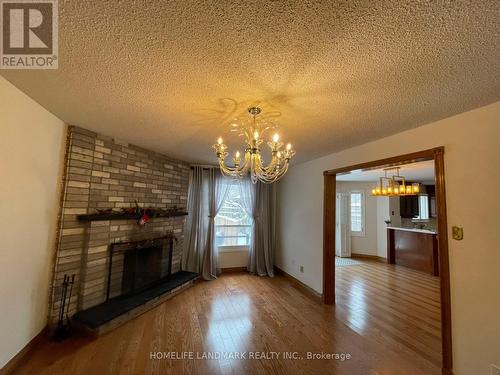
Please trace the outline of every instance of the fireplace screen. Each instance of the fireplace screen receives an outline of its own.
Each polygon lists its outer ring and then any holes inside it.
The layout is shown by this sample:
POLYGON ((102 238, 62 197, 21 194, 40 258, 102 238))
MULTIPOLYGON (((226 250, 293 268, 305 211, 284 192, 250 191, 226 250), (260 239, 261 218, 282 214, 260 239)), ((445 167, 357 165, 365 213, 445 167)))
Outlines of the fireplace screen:
POLYGON ((171 274, 173 243, 173 239, 169 237, 163 237, 150 240, 117 243, 111 244, 109 249, 107 299, 123 295, 136 293, 148 288, 168 278, 171 274))

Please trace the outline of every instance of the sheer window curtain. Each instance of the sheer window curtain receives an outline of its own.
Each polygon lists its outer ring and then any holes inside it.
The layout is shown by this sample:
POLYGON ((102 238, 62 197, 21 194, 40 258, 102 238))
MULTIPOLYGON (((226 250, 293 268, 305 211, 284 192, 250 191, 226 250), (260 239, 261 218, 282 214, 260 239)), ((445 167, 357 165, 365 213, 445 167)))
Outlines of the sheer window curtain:
MULTIPOLYGON (((215 218, 220 210, 230 188, 230 180, 222 175, 218 169, 205 169, 201 167, 194 167, 191 174, 187 205, 189 214, 186 223, 184 251, 182 261, 182 269, 199 273, 206 280, 215 279, 220 271, 218 264, 218 250, 215 244, 215 218)), ((247 269, 250 273, 262 276, 273 276, 274 254, 276 243, 276 196, 274 183, 269 185, 260 183, 253 185, 249 179, 242 179, 239 184, 243 207, 252 220, 252 234, 249 249, 247 269)))
POLYGON ((189 187, 187 208, 189 214, 186 221, 185 232, 185 240, 182 261, 182 269, 185 270, 198 273, 206 280, 210 280, 215 278, 219 272, 218 267, 218 251, 215 245, 215 217, 219 211, 226 196, 229 190, 229 186, 219 170, 214 168, 205 168, 197 166, 192 168, 189 187))
POLYGON ((244 208, 247 213, 253 220, 253 233, 249 249, 249 253, 247 269, 250 273, 262 276, 274 276, 274 252, 276 244, 276 238, 275 234, 276 228, 276 192, 274 184, 264 184, 259 182, 254 185, 249 179, 241 180, 240 189, 244 208))
POLYGON ((208 226, 206 239, 206 243, 203 254, 202 269, 202 277, 206 280, 215 279, 220 272, 220 269, 218 263, 218 249, 215 243, 215 218, 220 210, 225 199, 229 191, 230 186, 226 177, 223 176, 219 170, 210 169, 208 175, 208 226))
POLYGON ((255 253, 256 237, 256 228, 257 228, 256 224, 258 217, 258 213, 256 201, 256 193, 255 186, 251 183, 250 179, 244 179, 240 181, 240 191, 242 202, 243 208, 252 221, 252 234, 250 239, 249 252, 249 261, 247 265, 247 270, 251 273, 250 264, 251 253, 255 253))

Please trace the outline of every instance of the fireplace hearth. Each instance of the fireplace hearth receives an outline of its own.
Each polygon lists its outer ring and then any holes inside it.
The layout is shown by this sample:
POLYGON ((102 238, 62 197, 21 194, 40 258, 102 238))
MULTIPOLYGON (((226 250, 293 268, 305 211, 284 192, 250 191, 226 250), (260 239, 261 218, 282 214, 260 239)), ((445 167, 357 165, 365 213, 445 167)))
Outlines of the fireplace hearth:
POLYGON ((74 316, 74 320, 96 334, 101 334, 150 309, 184 288, 190 286, 198 276, 196 273, 181 271, 172 274, 172 264, 174 240, 173 234, 169 233, 162 237, 144 240, 114 243, 109 246, 109 251, 106 302, 79 312, 74 316))
POLYGON ((151 286, 133 294, 128 294, 113 298, 103 303, 85 310, 81 311, 74 315, 72 320, 93 334, 99 335, 107 332, 145 312, 192 285, 199 275, 196 273, 185 271, 180 271, 167 278, 162 279, 151 286))

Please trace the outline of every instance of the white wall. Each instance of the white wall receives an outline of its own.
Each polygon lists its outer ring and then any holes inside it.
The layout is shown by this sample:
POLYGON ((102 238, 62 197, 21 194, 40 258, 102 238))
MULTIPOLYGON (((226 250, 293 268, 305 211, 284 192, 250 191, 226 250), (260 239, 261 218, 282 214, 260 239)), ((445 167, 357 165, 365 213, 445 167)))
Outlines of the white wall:
POLYGON ((402 220, 400 214, 400 198, 398 197, 389 197, 389 205, 390 215, 391 225, 394 226, 398 227, 402 226, 402 220))
POLYGON ((63 165, 65 126, 62 122, 9 83, 0 76, 0 271, 0 369, 36 335, 45 327, 47 320, 49 285, 55 242, 61 174, 63 165))
POLYGON ((236 247, 223 251, 219 251, 219 268, 227 268, 246 267, 248 262, 248 249, 240 249, 236 247))
POLYGON ((389 197, 380 197, 376 197, 377 203, 377 255, 378 257, 387 258, 387 225, 385 221, 391 218, 390 217, 389 197))
POLYGON ((376 256, 377 254, 377 197, 372 196, 371 193, 374 183, 368 182, 356 182, 340 181, 336 183, 338 191, 348 193, 352 191, 360 191, 364 193, 365 206, 364 204, 365 212, 365 231, 364 236, 351 236, 351 252, 355 254, 360 254, 376 256))
POLYGON ((498 238, 500 203, 499 195, 500 189, 500 102, 414 129, 304 163, 292 167, 279 185, 280 246, 275 264, 318 292, 322 292, 323 171, 440 146, 445 146, 445 164, 451 282, 453 345, 455 374, 489 374, 488 365, 493 362, 500 366, 500 242, 498 238), (464 227, 464 238, 461 242, 451 239, 451 225, 459 225, 464 227), (483 181, 480 191, 471 187, 478 181, 483 181), (304 273, 297 272, 300 263, 304 264, 304 273))

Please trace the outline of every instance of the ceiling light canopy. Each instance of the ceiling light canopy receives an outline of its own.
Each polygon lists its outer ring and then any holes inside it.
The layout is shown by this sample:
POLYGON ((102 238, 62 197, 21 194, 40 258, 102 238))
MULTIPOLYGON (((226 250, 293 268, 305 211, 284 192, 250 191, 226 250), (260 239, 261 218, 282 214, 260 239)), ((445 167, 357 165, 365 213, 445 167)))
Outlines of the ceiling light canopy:
POLYGON ((284 148, 284 143, 280 142, 279 134, 275 133, 272 138, 267 144, 271 151, 271 162, 265 167, 261 153, 261 146, 264 142, 265 135, 270 131, 275 130, 277 126, 272 122, 267 120, 261 116, 262 110, 258 107, 252 107, 248 109, 250 115, 249 120, 236 120, 231 126, 231 131, 236 132, 241 136, 245 136, 245 147, 243 156, 237 150, 233 159, 233 166, 226 165, 225 160, 228 155, 227 148, 221 136, 213 147, 216 153, 222 173, 229 176, 237 178, 242 178, 249 173, 253 183, 260 181, 264 183, 272 183, 278 180, 287 172, 290 160, 295 153, 289 142, 284 148))

